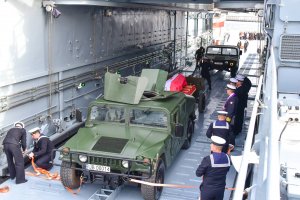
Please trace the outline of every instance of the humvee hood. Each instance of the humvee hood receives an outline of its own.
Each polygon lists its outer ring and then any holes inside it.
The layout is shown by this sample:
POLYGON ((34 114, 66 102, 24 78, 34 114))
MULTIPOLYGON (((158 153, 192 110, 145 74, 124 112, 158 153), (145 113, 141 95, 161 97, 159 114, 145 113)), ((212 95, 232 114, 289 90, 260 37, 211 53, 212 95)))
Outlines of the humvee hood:
POLYGON ((95 127, 91 128, 81 128, 78 133, 71 139, 67 142, 65 146, 68 146, 72 151, 87 152, 91 152, 94 154, 115 156, 119 157, 130 158, 134 159, 139 155, 143 155, 144 152, 148 151, 153 148, 159 148, 155 151, 156 153, 163 144, 163 142, 169 135, 164 133, 167 131, 166 129, 162 130, 153 128, 143 127, 128 127, 124 125, 118 125, 114 126, 101 124, 101 129, 95 127))

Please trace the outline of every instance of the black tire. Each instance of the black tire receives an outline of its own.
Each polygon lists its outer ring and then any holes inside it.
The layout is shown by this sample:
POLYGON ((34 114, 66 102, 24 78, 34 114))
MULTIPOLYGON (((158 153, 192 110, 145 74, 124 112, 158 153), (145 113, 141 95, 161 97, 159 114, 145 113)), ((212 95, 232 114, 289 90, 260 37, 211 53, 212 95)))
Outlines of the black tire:
POLYGON ((182 147, 182 149, 186 149, 190 148, 192 139, 192 136, 194 132, 194 124, 192 120, 189 120, 187 130, 187 137, 182 147))
POLYGON ((205 95, 204 94, 200 94, 199 96, 198 105, 198 110, 199 114, 204 112, 205 108, 205 95))
MULTIPOLYGON (((141 187, 141 191, 142 195, 145 200, 158 200, 161 195, 163 188, 164 187, 157 187, 149 186, 142 184, 141 187)), ((158 164, 157 170, 156 170, 155 174, 150 177, 150 178, 145 180, 145 181, 153 183, 159 183, 163 184, 164 183, 165 173, 165 166, 163 161, 161 159, 158 164)))
POLYGON ((70 168, 76 166, 76 164, 74 162, 72 165, 68 162, 64 161, 62 161, 60 172, 61 180, 62 184, 66 187, 67 187, 71 189, 75 189, 80 187, 80 176, 81 172, 77 170, 70 168))

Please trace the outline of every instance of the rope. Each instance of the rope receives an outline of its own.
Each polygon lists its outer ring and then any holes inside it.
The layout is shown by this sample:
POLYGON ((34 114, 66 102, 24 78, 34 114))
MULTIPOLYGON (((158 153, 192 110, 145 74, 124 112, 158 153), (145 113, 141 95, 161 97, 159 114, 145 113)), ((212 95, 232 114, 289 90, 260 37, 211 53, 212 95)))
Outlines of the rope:
MULTIPOLYGON (((44 169, 37 167, 35 163, 34 162, 34 156, 31 161, 32 166, 34 170, 37 173, 27 172, 25 173, 28 175, 35 176, 39 176, 40 174, 44 174, 48 180, 61 180, 61 179, 57 172, 56 172, 52 174, 48 171, 44 169)), ((75 195, 79 193, 83 182, 83 176, 81 176, 80 179, 80 185, 78 189, 76 190, 74 190, 70 188, 65 186, 65 189, 69 192, 75 195)))
POLYGON ((0 193, 5 193, 9 192, 9 187, 7 186, 3 186, 5 187, 0 187, 0 193))
MULTIPOLYGON (((169 184, 153 183, 144 181, 135 179, 129 179, 129 181, 136 183, 142 184, 155 187, 162 187, 177 188, 198 188, 198 186, 185 185, 175 184, 169 184)), ((235 188, 231 188, 225 187, 226 190, 235 190, 235 188)))
POLYGON ((48 178, 46 179, 53 180, 60 180, 60 176, 59 176, 58 172, 56 172, 52 174, 48 171, 44 169, 37 167, 35 163, 34 162, 34 156, 31 160, 31 163, 33 168, 36 173, 36 174, 29 172, 27 172, 28 175, 39 176, 41 174, 45 175, 48 178))

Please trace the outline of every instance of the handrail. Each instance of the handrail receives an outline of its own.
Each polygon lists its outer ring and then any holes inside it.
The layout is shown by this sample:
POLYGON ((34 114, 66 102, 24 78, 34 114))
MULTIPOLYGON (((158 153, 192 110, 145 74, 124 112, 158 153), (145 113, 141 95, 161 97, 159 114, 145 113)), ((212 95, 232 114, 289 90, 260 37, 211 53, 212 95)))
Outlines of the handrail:
POLYGON ((277 119, 277 68, 274 50, 274 48, 271 48, 271 52, 270 63, 269 67, 271 68, 271 80, 269 80, 270 88, 270 95, 269 104, 266 105, 271 109, 268 110, 270 118, 269 117, 270 126, 269 130, 266 134, 267 142, 267 166, 266 176, 267 178, 265 182, 266 184, 266 199, 279 200, 280 198, 280 167, 279 148, 278 137, 279 139, 278 123, 276 123, 277 119))
POLYGON ((259 81, 258 87, 257 88, 257 92, 255 98, 253 109, 251 116, 251 117, 248 130, 244 148, 244 153, 242 159, 241 164, 238 175, 237 181, 235 187, 236 189, 234 193, 233 200, 241 200, 243 196, 246 178, 247 176, 248 167, 249 163, 249 155, 251 151, 252 143, 254 135, 254 131, 256 119, 258 113, 258 109, 259 105, 258 101, 261 93, 263 76, 261 74, 259 81))

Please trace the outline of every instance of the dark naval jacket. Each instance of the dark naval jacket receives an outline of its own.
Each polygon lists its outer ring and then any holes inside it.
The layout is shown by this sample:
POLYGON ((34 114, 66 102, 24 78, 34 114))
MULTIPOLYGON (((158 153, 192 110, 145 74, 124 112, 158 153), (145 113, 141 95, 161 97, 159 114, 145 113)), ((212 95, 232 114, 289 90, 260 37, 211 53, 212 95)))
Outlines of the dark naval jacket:
POLYGON ((9 144, 20 145, 20 141, 21 141, 21 145, 24 152, 26 148, 26 130, 23 128, 11 128, 7 133, 7 134, 4 140, 3 139, 3 144, 9 144))
POLYGON ((223 153, 224 152, 218 153, 213 152, 211 155, 204 157, 201 163, 198 167, 196 171, 196 176, 200 177, 203 176, 203 180, 200 186, 200 191, 207 190, 225 190, 226 180, 226 175, 230 167, 230 160, 227 154, 223 153))
POLYGON ((206 133, 206 136, 209 138, 214 135, 214 136, 218 136, 226 140, 226 144, 230 143, 229 142, 229 137, 230 127, 229 123, 224 120, 224 121, 217 120, 217 121, 211 123, 206 133))
POLYGON ((238 98, 238 109, 243 109, 247 107, 248 96, 248 92, 246 91, 244 87, 240 86, 241 87, 237 87, 237 90, 236 88, 235 93, 238 98))
POLYGON ((233 118, 236 114, 237 107, 238 101, 238 99, 235 93, 234 93, 230 95, 227 99, 224 105, 224 110, 228 112, 227 117, 228 117, 232 120, 233 118))
POLYGON ((38 139, 38 140, 34 142, 34 148, 32 152, 33 152, 35 157, 38 157, 46 154, 47 155, 51 156, 51 153, 54 148, 53 144, 52 143, 48 137, 42 134, 41 135, 38 139))

